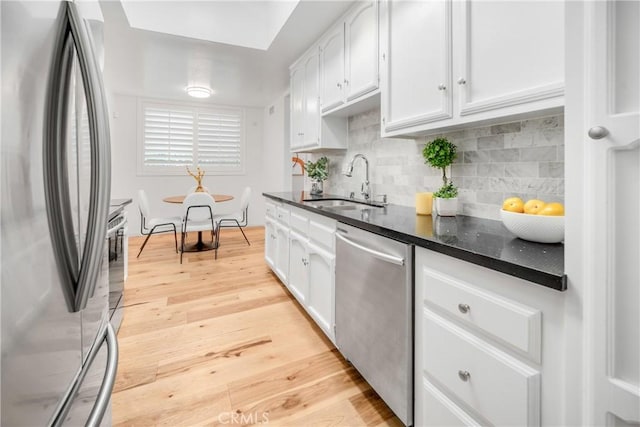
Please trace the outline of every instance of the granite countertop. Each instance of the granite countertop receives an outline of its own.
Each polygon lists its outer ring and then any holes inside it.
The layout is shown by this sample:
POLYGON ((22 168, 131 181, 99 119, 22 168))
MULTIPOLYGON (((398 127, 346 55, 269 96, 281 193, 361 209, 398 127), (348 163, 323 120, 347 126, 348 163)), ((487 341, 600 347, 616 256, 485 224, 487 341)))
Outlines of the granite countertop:
MULTIPOLYGON (((505 228, 501 221, 490 220, 460 215, 453 217, 426 216, 416 215, 415 208, 390 204, 382 208, 373 207, 365 210, 334 210, 327 208, 318 209, 303 201, 312 197, 306 193, 263 193, 264 196, 327 216, 348 224, 407 243, 433 250, 472 263, 530 281, 534 283, 560 291, 566 290, 566 276, 564 272, 564 245, 535 243, 519 239, 505 228)), ((330 195, 312 196, 317 200, 345 197, 330 195)))
POLYGON ((110 202, 108 217, 108 221, 112 220, 119 214, 123 211, 125 206, 132 203, 132 198, 126 199, 111 199, 110 202))

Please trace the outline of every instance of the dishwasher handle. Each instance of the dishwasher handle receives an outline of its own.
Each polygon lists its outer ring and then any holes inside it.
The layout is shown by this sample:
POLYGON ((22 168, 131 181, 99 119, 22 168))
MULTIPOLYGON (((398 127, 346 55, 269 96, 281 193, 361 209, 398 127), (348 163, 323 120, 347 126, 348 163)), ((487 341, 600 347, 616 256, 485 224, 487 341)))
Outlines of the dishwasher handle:
POLYGON ((405 258, 399 257, 375 250, 371 248, 364 246, 349 239, 339 232, 336 232, 336 237, 343 241, 345 243, 349 245, 367 253, 377 258, 387 262, 402 266, 405 264, 405 258))

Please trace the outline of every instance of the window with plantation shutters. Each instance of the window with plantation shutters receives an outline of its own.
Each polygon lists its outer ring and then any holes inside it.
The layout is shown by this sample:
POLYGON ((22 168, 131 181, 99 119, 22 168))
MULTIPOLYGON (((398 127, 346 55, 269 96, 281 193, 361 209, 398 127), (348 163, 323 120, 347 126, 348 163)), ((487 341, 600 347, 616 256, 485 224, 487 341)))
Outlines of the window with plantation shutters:
POLYGON ((143 102, 141 106, 140 169, 141 174, 185 174, 185 166, 194 167, 198 166, 210 174, 235 174, 242 173, 244 152, 243 141, 243 111, 239 108, 208 108, 177 106, 143 102))

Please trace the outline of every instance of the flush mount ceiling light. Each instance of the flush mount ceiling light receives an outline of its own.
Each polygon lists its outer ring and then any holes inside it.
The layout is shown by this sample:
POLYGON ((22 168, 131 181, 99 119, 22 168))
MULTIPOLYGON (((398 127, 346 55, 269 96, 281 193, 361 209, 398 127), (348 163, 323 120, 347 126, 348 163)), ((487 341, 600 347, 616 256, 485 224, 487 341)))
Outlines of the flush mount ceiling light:
POLYGON ((212 90, 208 88, 199 86, 188 86, 185 90, 188 95, 192 97, 199 98, 207 98, 211 96, 212 92, 212 90))

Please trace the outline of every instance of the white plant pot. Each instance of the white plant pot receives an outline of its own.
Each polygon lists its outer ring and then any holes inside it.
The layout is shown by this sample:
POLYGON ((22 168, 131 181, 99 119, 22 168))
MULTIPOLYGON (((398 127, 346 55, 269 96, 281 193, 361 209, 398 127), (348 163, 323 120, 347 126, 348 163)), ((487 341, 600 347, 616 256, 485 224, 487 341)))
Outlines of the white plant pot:
POLYGON ((456 196, 456 198, 445 199, 441 198, 434 198, 435 210, 437 215, 442 216, 456 216, 458 204, 458 200, 456 196))

